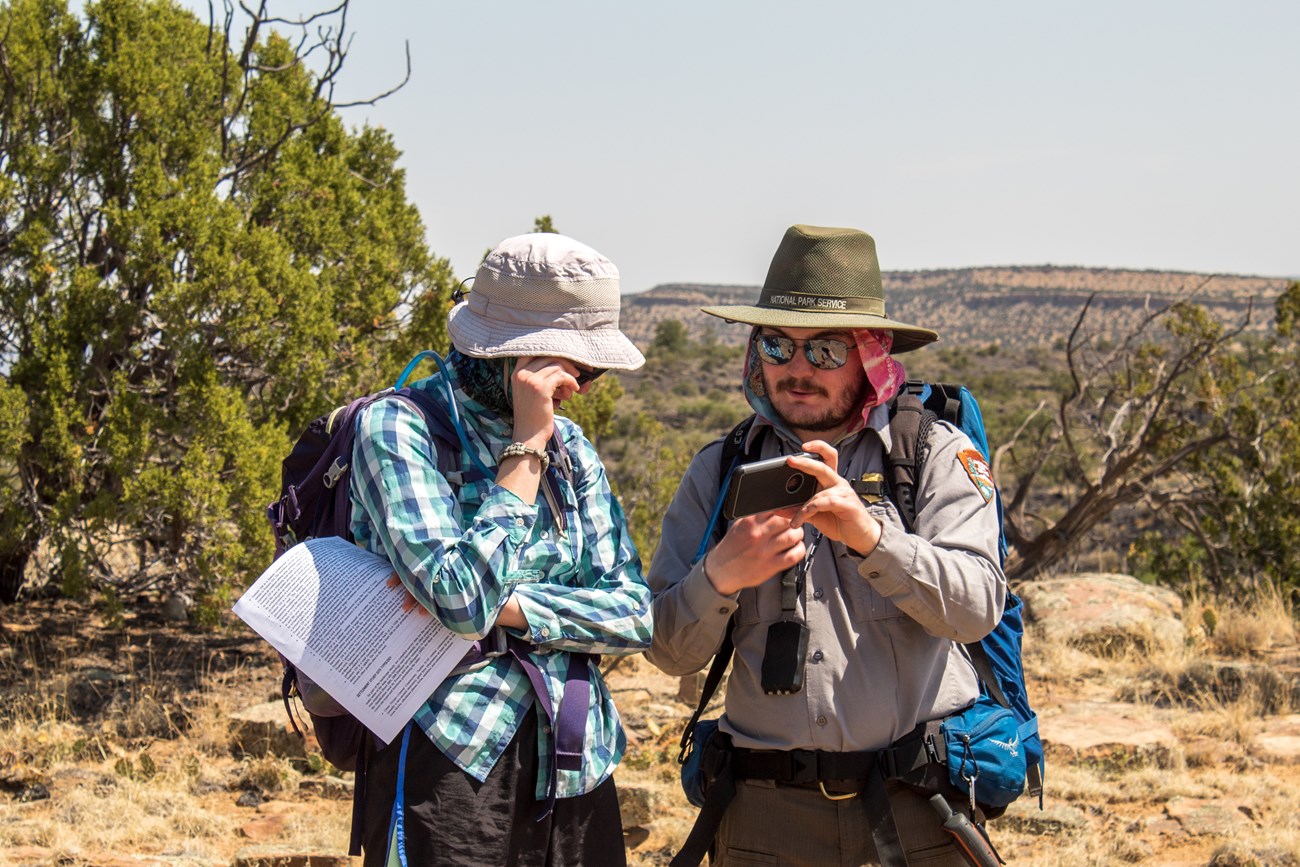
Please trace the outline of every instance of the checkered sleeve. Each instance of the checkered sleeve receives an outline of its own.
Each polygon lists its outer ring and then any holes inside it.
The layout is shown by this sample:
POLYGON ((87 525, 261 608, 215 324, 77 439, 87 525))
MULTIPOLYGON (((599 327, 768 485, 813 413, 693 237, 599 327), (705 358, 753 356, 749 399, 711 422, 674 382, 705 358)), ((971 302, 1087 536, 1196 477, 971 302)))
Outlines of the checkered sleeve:
POLYGON ((493 486, 467 527, 451 483, 438 470, 433 441, 421 414, 402 400, 380 400, 360 414, 354 448, 353 507, 363 509, 373 535, 371 546, 381 549, 410 593, 454 632, 472 638, 482 637, 491 629, 518 576, 511 575, 510 565, 537 519, 537 510, 500 486, 493 486))
POLYGON ((577 508, 575 529, 581 532, 580 580, 576 585, 542 582, 518 585, 513 591, 529 622, 532 641, 557 649, 603 654, 628 654, 646 650, 652 637, 651 596, 622 508, 612 493, 604 468, 591 444, 573 427, 567 443, 574 465, 573 482, 577 508))

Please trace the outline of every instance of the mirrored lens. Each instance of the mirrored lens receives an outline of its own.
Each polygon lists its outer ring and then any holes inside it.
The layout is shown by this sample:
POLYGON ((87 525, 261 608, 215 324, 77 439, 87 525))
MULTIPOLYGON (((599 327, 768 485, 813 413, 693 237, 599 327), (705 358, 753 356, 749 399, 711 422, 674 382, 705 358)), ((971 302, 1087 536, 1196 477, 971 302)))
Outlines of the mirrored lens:
POLYGON ((795 347, 793 339, 775 335, 760 334, 757 343, 760 356, 767 362, 773 364, 785 364, 792 360, 795 347))
POLYGON ((799 343, 790 338, 778 335, 760 334, 756 342, 760 358, 767 363, 777 365, 788 364, 793 358, 797 346, 802 345, 807 359, 811 365, 823 370, 836 369, 843 366, 847 362, 849 347, 844 341, 828 338, 817 338, 799 343))
POLYGON ((821 369, 837 369, 847 362, 848 348, 844 342, 833 339, 812 339, 805 344, 805 352, 810 363, 821 369))

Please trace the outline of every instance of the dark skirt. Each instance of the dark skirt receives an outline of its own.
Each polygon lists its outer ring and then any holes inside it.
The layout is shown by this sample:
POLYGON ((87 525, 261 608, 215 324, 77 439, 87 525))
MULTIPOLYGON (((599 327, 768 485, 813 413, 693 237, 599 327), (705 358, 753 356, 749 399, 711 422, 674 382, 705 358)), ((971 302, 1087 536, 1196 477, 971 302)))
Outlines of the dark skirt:
MULTIPOLYGON (((556 800, 552 813, 538 821, 543 804, 534 798, 538 767, 537 742, 537 712, 529 711, 515 736, 482 784, 445 757, 422 731, 414 729, 409 740, 405 780, 405 849, 407 867, 480 867, 484 865, 625 867, 626 859, 617 794, 612 777, 587 795, 556 800)), ((384 867, 401 749, 401 737, 372 756, 366 775, 364 843, 364 867, 384 867)))

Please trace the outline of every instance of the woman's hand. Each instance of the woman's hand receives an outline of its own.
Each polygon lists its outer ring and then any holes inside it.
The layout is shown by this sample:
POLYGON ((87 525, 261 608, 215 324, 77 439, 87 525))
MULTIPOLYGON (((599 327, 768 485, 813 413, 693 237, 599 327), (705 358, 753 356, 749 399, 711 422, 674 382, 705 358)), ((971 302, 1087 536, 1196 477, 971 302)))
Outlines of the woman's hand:
POLYGON ((578 368, 572 361, 556 357, 518 357, 510 382, 514 414, 514 440, 543 451, 553 433, 555 409, 579 391, 578 368))
POLYGON ((843 543, 851 549, 863 555, 872 552, 880 540, 881 526, 870 514, 861 498, 853 490, 848 481, 838 474, 838 452, 824 441, 815 440, 802 444, 803 450, 818 455, 823 461, 794 457, 788 460, 788 465, 811 475, 819 482, 820 490, 802 506, 795 510, 791 519, 791 527, 798 527, 808 522, 825 536, 843 543))

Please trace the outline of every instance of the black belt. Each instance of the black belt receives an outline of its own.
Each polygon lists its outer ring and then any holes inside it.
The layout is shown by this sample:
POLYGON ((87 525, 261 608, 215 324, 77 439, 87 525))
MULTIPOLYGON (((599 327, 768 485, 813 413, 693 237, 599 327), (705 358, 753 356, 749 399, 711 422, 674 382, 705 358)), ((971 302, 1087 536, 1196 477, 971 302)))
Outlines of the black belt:
POLYGON ((695 825, 671 867, 686 867, 700 863, 735 792, 735 781, 745 779, 773 780, 779 784, 819 784, 823 795, 835 801, 842 798, 826 791, 825 782, 852 780, 861 781, 870 828, 883 863, 902 864, 904 859, 885 790, 885 780, 903 780, 914 785, 942 770, 942 739, 938 737, 939 721, 922 724, 888 748, 873 751, 841 752, 806 750, 759 750, 731 746, 729 737, 719 734, 713 739, 722 741, 712 747, 718 751, 708 761, 715 775, 695 825))
POLYGON ((942 741, 935 736, 939 725, 935 723, 923 724, 888 748, 880 750, 853 752, 837 752, 814 750, 765 750, 731 747, 731 766, 735 778, 771 780, 781 783, 796 784, 849 780, 865 780, 877 772, 887 779, 903 777, 941 758, 936 750, 942 749, 942 741))

